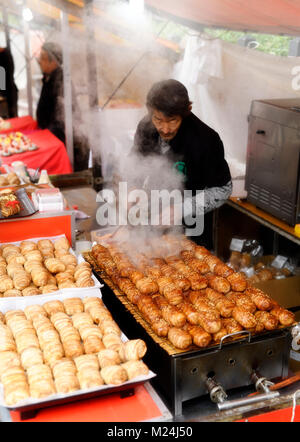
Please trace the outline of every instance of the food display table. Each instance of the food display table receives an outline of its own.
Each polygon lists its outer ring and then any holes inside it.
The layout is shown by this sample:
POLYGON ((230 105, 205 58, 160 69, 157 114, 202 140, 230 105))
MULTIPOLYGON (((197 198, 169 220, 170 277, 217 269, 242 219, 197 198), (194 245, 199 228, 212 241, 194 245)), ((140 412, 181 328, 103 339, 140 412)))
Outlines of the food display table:
POLYGON ((7 121, 11 123, 11 127, 3 130, 0 130, 0 134, 7 134, 11 132, 15 132, 18 131, 25 133, 25 134, 37 129, 37 122, 30 116, 25 116, 21 117, 18 117, 6 120, 7 121))
POLYGON ((55 136, 49 130, 45 129, 46 130, 36 130, 30 133, 30 139, 32 143, 37 145, 39 149, 5 157, 1 157, 3 164, 11 165, 14 161, 21 161, 26 164, 28 168, 37 169, 39 166, 40 170, 46 169, 49 175, 52 174, 67 174, 72 172, 72 167, 64 143, 55 136))
POLYGON ((237 210, 243 213, 269 228, 278 234, 285 237, 296 244, 300 245, 300 238, 296 236, 295 232, 293 227, 260 209, 255 206, 247 201, 244 201, 233 197, 228 200, 227 204, 237 210))

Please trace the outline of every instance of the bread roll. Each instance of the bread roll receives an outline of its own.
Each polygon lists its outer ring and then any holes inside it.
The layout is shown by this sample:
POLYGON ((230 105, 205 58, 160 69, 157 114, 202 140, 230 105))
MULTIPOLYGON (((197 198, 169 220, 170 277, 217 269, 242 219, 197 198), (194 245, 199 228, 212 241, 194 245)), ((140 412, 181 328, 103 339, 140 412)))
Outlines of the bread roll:
POLYGON ((106 385, 107 384, 120 385, 128 380, 128 378, 126 370, 120 365, 110 365, 112 366, 107 366, 101 369, 100 373, 106 385))
POLYGON ((128 379, 130 380, 135 378, 139 376, 144 376, 148 375, 149 371, 148 367, 144 363, 143 361, 139 360, 129 360, 121 365, 126 371, 128 379))

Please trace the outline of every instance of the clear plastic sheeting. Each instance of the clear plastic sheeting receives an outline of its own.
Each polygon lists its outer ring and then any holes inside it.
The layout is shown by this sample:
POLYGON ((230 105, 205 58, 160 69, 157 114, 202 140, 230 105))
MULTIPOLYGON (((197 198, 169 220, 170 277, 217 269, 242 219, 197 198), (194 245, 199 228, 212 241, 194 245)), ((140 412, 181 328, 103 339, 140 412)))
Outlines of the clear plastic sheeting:
POLYGON ((300 98, 300 57, 281 57, 268 54, 215 39, 207 39, 197 34, 188 38, 184 59, 175 66, 174 77, 185 84, 188 89, 193 105, 193 112, 203 121, 218 132, 224 144, 226 158, 229 164, 233 178, 244 176, 245 172, 248 131, 248 118, 252 100, 287 98, 300 98))

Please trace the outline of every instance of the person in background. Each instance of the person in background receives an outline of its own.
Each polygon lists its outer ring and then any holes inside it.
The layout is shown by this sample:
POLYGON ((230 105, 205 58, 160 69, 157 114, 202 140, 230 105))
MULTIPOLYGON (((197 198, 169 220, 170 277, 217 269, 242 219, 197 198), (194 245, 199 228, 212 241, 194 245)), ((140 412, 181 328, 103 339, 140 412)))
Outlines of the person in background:
POLYGON ((5 72, 5 90, 0 90, 0 94, 6 99, 7 103, 8 114, 8 118, 13 118, 18 116, 18 90, 14 80, 14 63, 12 55, 10 49, 7 47, 0 47, 0 67, 4 68, 5 72))
POLYGON ((224 147, 218 133, 204 123, 192 113, 192 104, 189 98, 188 92, 184 85, 178 81, 170 79, 155 83, 148 93, 146 102, 148 114, 139 122, 135 136, 133 151, 144 156, 151 155, 167 156, 173 166, 184 175, 184 188, 193 192, 204 190, 204 231, 201 236, 192 238, 193 240, 209 249, 213 249, 213 211, 222 205, 231 196, 232 186, 230 171, 224 156, 224 147))
MULTIPOLYGON (((62 48, 57 43, 47 42, 42 45, 40 56, 38 61, 43 75, 43 83, 36 114, 39 128, 49 130, 58 138, 66 144, 65 125, 64 102, 63 67, 63 61, 62 48)), ((72 108, 73 130, 74 158, 74 171, 80 171, 88 168, 89 149, 86 137, 78 130, 81 123, 81 115, 74 89, 72 84, 72 108)))

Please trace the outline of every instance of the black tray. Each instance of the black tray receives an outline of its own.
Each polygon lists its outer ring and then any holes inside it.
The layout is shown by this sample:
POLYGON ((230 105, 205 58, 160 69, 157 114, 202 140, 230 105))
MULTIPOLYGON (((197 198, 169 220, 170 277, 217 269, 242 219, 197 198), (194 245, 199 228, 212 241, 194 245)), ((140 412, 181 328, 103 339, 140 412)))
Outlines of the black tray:
POLYGON ((20 202, 22 210, 18 214, 11 216, 7 217, 3 217, 3 216, 0 211, 0 221, 2 221, 19 218, 27 217, 32 215, 37 212, 37 211, 31 200, 28 196, 27 192, 23 189, 19 189, 14 192, 20 202))

